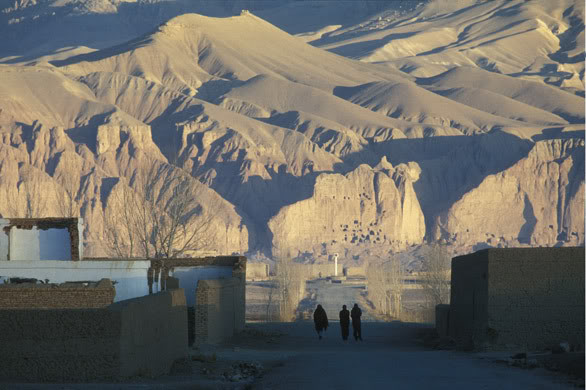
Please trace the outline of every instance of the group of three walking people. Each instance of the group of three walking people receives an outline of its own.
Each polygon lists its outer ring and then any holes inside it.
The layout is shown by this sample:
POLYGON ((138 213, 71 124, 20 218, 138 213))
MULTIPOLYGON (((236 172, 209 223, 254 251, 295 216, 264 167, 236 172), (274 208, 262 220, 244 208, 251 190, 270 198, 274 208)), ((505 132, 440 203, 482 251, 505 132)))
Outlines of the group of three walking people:
MULTIPOLYGON (((355 303, 350 313, 345 304, 339 314, 341 331, 343 340, 347 341, 349 334, 350 317, 352 321, 353 335, 356 341, 362 341, 361 330, 361 319, 362 311, 355 303)), ((328 319, 325 311, 319 303, 313 314, 315 328, 318 334, 319 339, 322 339, 322 332, 326 330, 328 326, 328 319)))

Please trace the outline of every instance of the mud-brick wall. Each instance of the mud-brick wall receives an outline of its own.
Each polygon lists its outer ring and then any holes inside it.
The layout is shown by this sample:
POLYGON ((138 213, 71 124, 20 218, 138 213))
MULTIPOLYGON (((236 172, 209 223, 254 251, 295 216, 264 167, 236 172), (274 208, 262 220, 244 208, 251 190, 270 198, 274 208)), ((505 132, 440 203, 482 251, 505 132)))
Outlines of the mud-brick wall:
POLYGON ((187 332, 184 290, 177 289, 113 304, 107 308, 93 309, 0 309, 0 344, 2 348, 0 355, 0 380, 6 382, 14 381, 35 382, 71 382, 104 381, 141 375, 159 375, 168 372, 174 360, 186 356, 187 350, 185 341, 187 332))
POLYGON ((456 338, 461 348, 466 349, 474 348, 474 341, 483 340, 487 328, 488 276, 488 251, 480 251, 475 253, 452 259, 451 284, 451 291, 449 314, 447 333, 456 338))
POLYGON ((86 283, 86 285, 79 283, 45 284, 21 283, 23 284, 0 284, 0 308, 13 309, 28 309, 89 308, 100 308, 105 307, 113 303, 116 293, 114 287, 109 279, 103 279, 97 283, 86 283))
POLYGON ((354 266, 352 267, 348 267, 344 269, 345 271, 345 276, 365 276, 366 272, 365 267, 359 266, 354 266))
POLYGON ((168 373, 174 361, 187 355, 187 313, 184 289, 175 289, 143 297, 121 301, 109 306, 108 311, 119 313, 121 325, 120 330, 120 377, 128 377, 137 375, 156 376, 168 373))
POLYGON ((121 322, 120 314, 104 309, 2 309, 0 313, 0 344, 2 348, 0 355, 0 379, 29 382, 63 382, 68 381, 83 382, 93 380, 109 380, 118 377, 121 358, 119 349, 121 322))
MULTIPOLYGON (((293 268, 294 272, 296 272, 303 277, 308 279, 323 278, 334 276, 335 272, 335 265, 332 261, 331 263, 317 264, 308 264, 292 263, 288 265, 293 268)), ((338 274, 339 276, 343 275, 343 266, 340 264, 338 264, 338 274)))
POLYGON ((583 248, 535 248, 500 250, 489 250, 488 273, 489 277, 488 322, 489 334, 494 338, 493 343, 503 346, 510 345, 526 346, 531 349, 542 349, 556 345, 563 341, 584 347, 585 291, 585 252, 583 248))
POLYGON ((218 343, 234 335, 238 328, 238 324, 239 320, 236 308, 240 304, 239 293, 240 295, 239 280, 236 278, 204 280, 199 281, 196 293, 195 320, 195 344, 218 343))
MULTIPOLYGON (((334 276, 335 272, 335 265, 332 261, 331 263, 321 264, 314 264, 310 265, 310 276, 313 278, 323 277, 334 276)), ((343 275, 343 267, 340 263, 338 266, 338 275, 343 275)), ((307 265, 302 265, 303 267, 307 267, 307 265)))
POLYGON ((232 276, 236 284, 234 288, 235 295, 234 299, 235 305, 234 311, 235 319, 235 333, 244 330, 245 324, 246 300, 245 302, 246 292, 246 279, 247 259, 243 256, 239 256, 237 261, 234 263, 232 276))
MULTIPOLYGON (((153 282, 160 277, 162 286, 166 286, 165 280, 171 276, 177 279, 180 287, 186 291, 188 305, 196 305, 200 300, 197 290, 201 281, 206 280, 227 279, 232 278, 234 283, 234 303, 231 309, 235 318, 234 323, 234 331, 237 332, 245 328, 245 296, 247 259, 243 256, 218 256, 216 257, 194 258, 168 259, 151 261, 151 268, 148 273, 149 277, 149 285, 153 288, 153 282)), ((189 313, 189 344, 191 345, 195 336, 195 307, 189 313)), ((204 295, 201 299, 207 299, 204 295)), ((212 321, 210 327, 214 326, 212 321)))
POLYGON ((584 247, 578 248, 524 248, 490 249, 455 258, 452 262, 452 286, 450 312, 450 334, 462 344, 479 349, 508 349, 525 348, 531 350, 540 350, 564 342, 584 347, 584 280, 584 247))
POLYGON ((260 262, 252 263, 248 262, 246 266, 246 278, 249 280, 259 280, 259 279, 263 280, 269 277, 269 268, 268 264, 260 262))

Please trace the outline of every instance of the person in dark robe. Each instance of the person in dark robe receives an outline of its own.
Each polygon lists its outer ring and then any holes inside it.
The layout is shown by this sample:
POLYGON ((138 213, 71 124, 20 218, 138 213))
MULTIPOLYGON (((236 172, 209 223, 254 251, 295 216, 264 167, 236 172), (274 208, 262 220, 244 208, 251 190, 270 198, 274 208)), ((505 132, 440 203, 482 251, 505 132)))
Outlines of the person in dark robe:
POLYGON ((322 332, 326 330, 327 330, 328 324, 328 320, 326 312, 320 304, 318 304, 317 307, 314 312, 313 316, 314 320, 315 328, 318 334, 319 339, 322 339, 322 332))
POLYGON ((351 315, 353 331, 353 335, 356 341, 360 340, 361 341, 362 341, 361 330, 361 318, 362 312, 361 310, 356 303, 355 303, 352 310, 351 311, 351 315))
POLYGON ((345 306, 344 304, 342 309, 339 313, 340 324, 342 336, 343 341, 347 341, 349 334, 350 317, 350 313, 347 309, 346 304, 345 306))

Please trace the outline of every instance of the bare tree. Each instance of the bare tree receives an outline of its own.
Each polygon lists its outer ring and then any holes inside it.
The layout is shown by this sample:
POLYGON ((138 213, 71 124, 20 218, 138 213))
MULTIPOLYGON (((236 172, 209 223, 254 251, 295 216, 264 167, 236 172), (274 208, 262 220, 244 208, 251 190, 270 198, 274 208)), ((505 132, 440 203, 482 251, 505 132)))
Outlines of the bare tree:
POLYGON ((277 285, 276 285, 274 280, 271 280, 269 285, 268 290, 266 296, 266 306, 265 321, 269 322, 273 319, 273 315, 275 303, 274 301, 277 294, 277 285))
POLYGON ((451 269, 451 257, 448 252, 447 247, 438 243, 433 243, 424 247, 424 259, 422 269, 421 282, 428 306, 433 308, 439 304, 445 304, 449 303, 450 297, 451 269))
POLYGON ((375 309, 378 313, 387 317, 400 318, 402 311, 402 300, 404 275, 403 268, 399 259, 392 258, 383 264, 369 264, 366 270, 366 275, 368 283, 368 294, 369 300, 375 305, 375 309))
POLYGON ((113 189, 108 199, 108 203, 104 213, 104 243, 109 255, 118 258, 124 258, 143 257, 148 258, 143 246, 138 244, 140 227, 139 223, 140 219, 139 217, 143 204, 138 194, 131 189, 123 179, 113 189))
MULTIPOLYGON (((198 251, 208 249, 213 242, 214 235, 211 230, 213 217, 212 213, 204 209, 199 198, 202 193, 202 186, 182 170, 154 161, 144 170, 135 172, 128 185, 124 182, 119 183, 111 194, 112 200, 108 202, 106 235, 111 252, 131 257, 161 258, 184 257, 198 251)), ((208 209, 212 209, 213 205, 208 204, 208 209)))
POLYGON ((169 179, 164 179, 164 186, 170 193, 163 208, 153 207, 157 212, 154 218, 153 240, 156 256, 165 258, 182 257, 192 251, 209 248, 213 237, 210 231, 213 215, 209 213, 205 213, 202 206, 196 203, 198 190, 194 181, 186 175, 169 179))
POLYGON ((278 303, 278 319, 281 321, 289 321, 293 320, 300 301, 304 298, 306 290, 307 273, 304 265, 295 263, 290 258, 277 256, 275 264, 275 270, 274 289, 275 287, 278 303))

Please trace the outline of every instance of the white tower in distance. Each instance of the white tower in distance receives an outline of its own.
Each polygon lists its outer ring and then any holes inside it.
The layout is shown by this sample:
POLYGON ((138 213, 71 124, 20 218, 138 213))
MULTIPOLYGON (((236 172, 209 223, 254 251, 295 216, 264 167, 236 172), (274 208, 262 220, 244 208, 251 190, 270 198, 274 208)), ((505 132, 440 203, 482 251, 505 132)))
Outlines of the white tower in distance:
POLYGON ((334 261, 335 263, 334 276, 338 276, 338 253, 334 253, 334 261))

